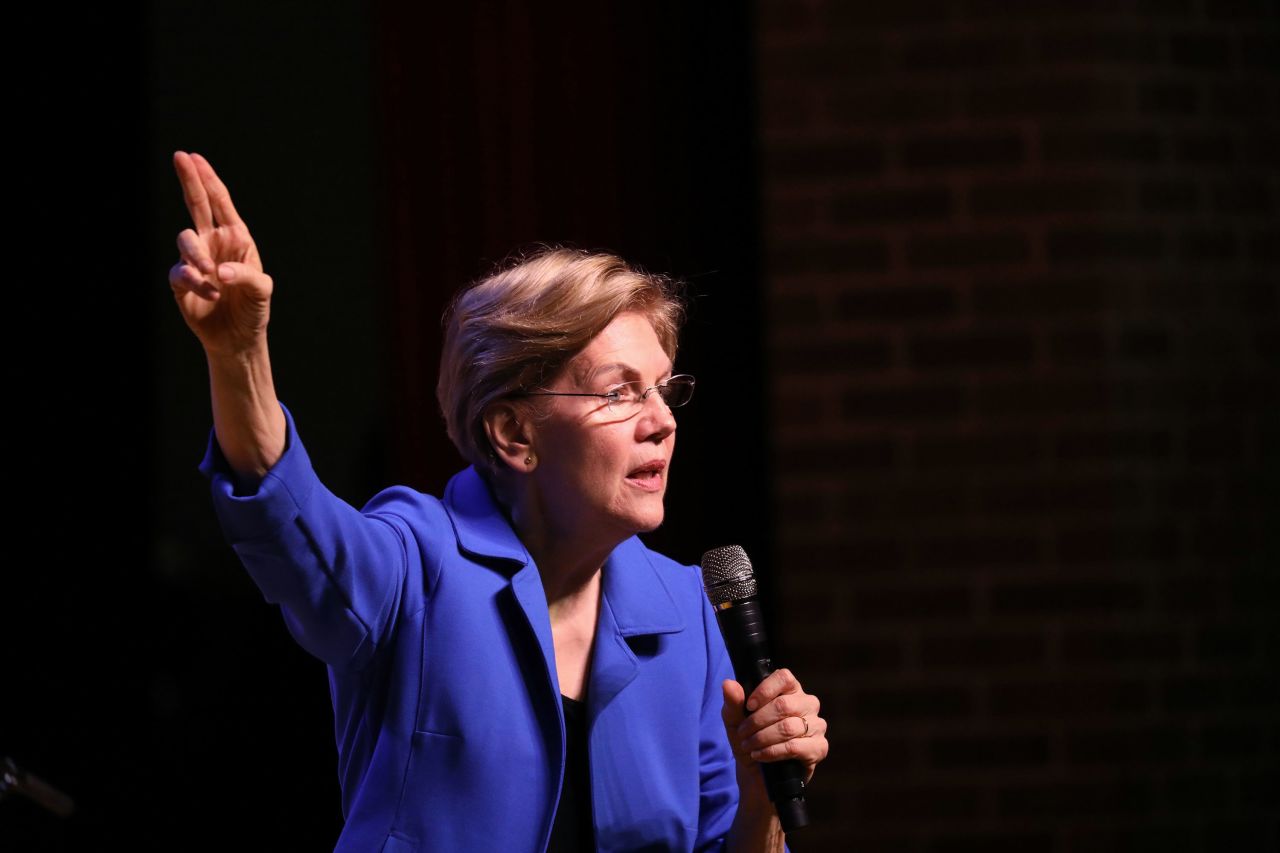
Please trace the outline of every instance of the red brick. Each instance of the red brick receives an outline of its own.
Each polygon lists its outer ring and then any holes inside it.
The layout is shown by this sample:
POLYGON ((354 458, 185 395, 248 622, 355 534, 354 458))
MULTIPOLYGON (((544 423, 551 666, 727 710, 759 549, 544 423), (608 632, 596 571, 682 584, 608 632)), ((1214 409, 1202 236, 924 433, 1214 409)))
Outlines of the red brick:
POLYGON ((1144 561, 1165 565, 1173 561, 1181 550, 1180 533, 1175 526, 1124 526, 1113 523, 1103 526, 1082 527, 1061 525, 1056 537, 1056 548, 1059 561, 1066 565, 1096 564, 1111 565, 1123 561, 1144 561))
POLYGON ((885 166, 885 152, 883 144, 879 140, 856 138, 841 140, 827 140, 803 143, 773 144, 766 146, 763 157, 763 170, 769 180, 785 182, 828 182, 834 177, 874 175, 882 172, 885 166))
POLYGON ((1058 66, 1078 64, 1090 70, 1106 65, 1149 67, 1163 62, 1167 55, 1166 44, 1157 34, 1140 30, 1103 30, 1092 28, 1072 31, 1055 28, 1037 38, 1037 55, 1041 60, 1058 66))
POLYGON ((966 405, 966 396, 963 388, 953 385, 917 385, 854 389, 845 393, 841 398, 843 416, 856 422, 871 422, 925 420, 936 424, 940 420, 953 420, 958 418, 966 405))
POLYGON ((1030 252, 1028 237, 1023 233, 1012 231, 965 233, 935 235, 918 235, 908 238, 907 257, 909 265, 924 269, 932 269, 952 267, 994 267, 1023 264, 1028 260, 1030 252))
POLYGON ((1113 228, 1063 228, 1050 231, 1047 240, 1048 257, 1052 264, 1071 265, 1104 263, 1151 262, 1161 259, 1165 250, 1165 241, 1160 231, 1113 228))
POLYGON ((972 21, 992 19, 1001 23, 1010 20, 1035 21, 1058 24, 1063 21, 1080 18, 1090 21, 1112 18, 1123 18, 1126 14, 1123 4, 1101 0, 1039 0, 1035 3, 1011 4, 996 0, 964 0, 964 16, 972 21))
POLYGON ((855 81, 884 67, 885 53, 883 41, 878 40, 846 41, 818 44, 806 40, 764 45, 759 61, 768 67, 770 80, 800 85, 809 79, 825 87, 844 80, 855 81))
POLYGON ((1236 758, 1258 755, 1264 748, 1266 741, 1265 731, 1257 725, 1228 724, 1209 724, 1202 729, 1200 737, 1200 748, 1203 755, 1211 759, 1236 758))
MULTIPOLYGON (((1064 127, 1042 129, 1041 155, 1049 162, 1057 164, 1140 163, 1155 163, 1164 160, 1167 143, 1159 134, 1149 131, 1099 130, 1064 127)), ((1190 145, 1193 155, 1201 150, 1194 144, 1190 145)))
MULTIPOLYGON (((1115 581, 1064 581, 1028 582, 999 584, 992 589, 990 595, 994 612, 999 615, 1032 615, 1081 612, 1100 612, 1111 613, 1140 610, 1144 604, 1145 596, 1141 585, 1133 582, 1115 581)), ((1095 654, 1096 641, 1089 641, 1086 637, 1083 654, 1095 654)))
POLYGON ((1025 143, 1020 133, 1004 132, 931 134, 906 137, 899 146, 904 167, 913 170, 957 169, 989 166, 999 166, 1007 169, 1024 161, 1026 156, 1025 143))
POLYGON ((863 773, 872 773, 881 778, 885 775, 897 775, 911 768, 914 761, 913 757, 914 749, 912 740, 906 738, 880 735, 848 737, 840 740, 838 735, 829 735, 829 740, 842 751, 850 765, 857 768, 863 773))
POLYGON ((968 332, 954 334, 916 335, 907 344, 908 362, 911 366, 924 369, 957 369, 1026 366, 1035 356, 1035 343, 1029 334, 1016 332, 968 332))
POLYGON ((1028 565, 1038 562, 1041 549, 1038 537, 1029 535, 985 534, 967 532, 957 535, 922 537, 917 545, 917 559, 924 565, 946 567, 1015 565, 1028 565))
POLYGON ((1163 680, 1161 686, 1161 705, 1165 710, 1176 713, 1213 711, 1224 707, 1228 700, 1226 685, 1219 679, 1201 676, 1192 676, 1182 677, 1172 676, 1163 680))
POLYGON ((1027 851, 1046 851, 1055 849, 1054 836, 1047 830, 1016 830, 1008 832, 986 832, 969 834, 954 830, 948 830, 946 835, 929 839, 927 846, 928 853, 1027 853, 1027 851))
POLYGON ((1116 283, 1100 278, 1068 278, 1036 279, 1022 277, 1014 281, 980 281, 973 286, 973 310, 977 315, 986 317, 1004 315, 1060 319, 1065 315, 1081 314, 1096 315, 1108 305, 1111 293, 1117 288, 1116 283))
POLYGON ((1007 70, 1024 66, 1028 58, 1024 40, 1020 37, 1008 34, 969 36, 949 34, 945 36, 929 36, 908 40, 901 47, 900 66, 910 71, 968 72, 974 71, 1007 70))
POLYGON ((1021 667, 1043 663, 1046 659, 1048 647, 1046 637, 1040 633, 983 631, 959 633, 953 632, 926 635, 920 642, 920 662, 923 668, 938 669, 968 668, 988 671, 994 668, 1021 667))
POLYGON ((1190 752, 1192 737, 1188 728, 1169 726, 1132 727, 1077 730, 1068 732, 1065 739, 1065 753, 1068 761, 1073 764, 1108 765, 1159 765, 1186 760, 1190 752))
POLYGON ((1275 35, 1258 34, 1251 36, 1247 35, 1240 39, 1239 46, 1241 66, 1246 69, 1273 70, 1276 65, 1276 59, 1280 54, 1280 41, 1275 35))
POLYGON ((1176 810, 1197 811, 1212 810, 1216 811, 1232 806, 1237 796, 1235 790, 1234 779, 1221 773, 1181 770, 1170 773, 1165 783, 1167 803, 1176 810))
POLYGON ((973 613, 973 596, 971 590, 963 586, 929 586, 916 588, 906 587, 885 587, 861 589, 854 595, 852 610, 855 619, 870 622, 925 622, 931 620, 953 620, 966 618, 973 613))
POLYGON ((894 440, 886 438, 850 438, 828 443, 782 444, 776 452, 777 466, 789 474, 797 477, 823 472, 856 470, 861 471, 890 468, 897 464, 898 453, 894 440))
POLYGON ((1138 108, 1144 114, 1160 116, 1183 116, 1195 114, 1200 109, 1200 99, 1197 89, 1193 84, 1176 81, 1165 80, 1140 85, 1138 92, 1138 108))
POLYGON ((1263 217, 1272 215, 1275 210, 1274 200, 1271 188, 1265 181, 1254 181, 1245 183, 1226 183, 1216 185, 1213 190, 1213 210, 1219 214, 1263 217))
POLYGON ((1049 362, 1056 367, 1066 367, 1099 363, 1109 356, 1110 352, 1106 335, 1094 327, 1085 327, 1051 332, 1049 336, 1049 362))
POLYGON ((1248 120, 1253 120, 1262 115, 1273 115, 1280 114, 1280 89, 1273 82, 1250 81, 1239 83, 1217 83, 1210 88, 1208 112, 1213 115, 1248 120))
POLYGON ((905 86, 877 85, 870 88, 845 88, 832 93, 827 98, 831 122, 838 127, 861 127, 868 123, 888 122, 893 123, 927 122, 934 123, 946 120, 956 114, 958 97, 950 87, 917 85, 905 86))
POLYGON ((1130 477, 1116 475, 1085 479, 1053 479, 1045 477, 1029 482, 994 483, 979 487, 977 499, 980 510, 1017 514, 1051 514, 1062 515, 1076 513, 1095 515, 1105 512, 1112 514, 1123 508, 1139 506, 1145 501, 1146 489, 1143 484, 1130 477))
POLYGON ((988 381, 977 388, 976 403, 979 413, 988 416, 1013 415, 1056 415, 1094 411, 1105 411, 1109 409, 1115 391, 1103 377, 1088 376, 1076 379, 1060 378, 1038 380, 988 381))
POLYGON ((1277 13, 1276 0, 1214 0, 1213 3, 1206 4, 1205 13, 1210 20, 1221 21, 1244 21, 1249 22, 1257 20, 1274 21, 1277 13))
POLYGON ((954 4, 948 0, 900 0, 900 2, 867 4, 824 3, 824 16, 827 26, 840 30, 849 30, 861 34, 887 26, 919 26, 923 23, 933 25, 954 18, 954 4))
POLYGON ((1149 783, 1136 781, 1094 781, 1044 784, 1031 783, 1001 789, 998 794, 998 810, 1001 815, 1028 817, 1038 816, 1059 818, 1109 814, 1146 815, 1150 810, 1153 797, 1149 783))
POLYGON ((1047 736, 1039 734, 1023 735, 951 736, 932 738, 928 746, 929 760, 932 766, 940 768, 1026 767, 1039 767, 1047 764, 1049 757, 1049 741, 1047 736))
POLYGON ((1053 679, 1021 680, 1000 680, 989 686, 988 707, 995 717, 1047 717, 1058 720, 1064 716, 1113 718, 1118 715, 1147 715, 1152 707, 1151 692, 1145 681, 1140 679, 1112 680, 1076 680, 1059 677, 1053 679))
POLYGON ((1224 36, 1196 33, 1184 33, 1175 35, 1171 39, 1171 58, 1174 65, 1193 69, 1219 71, 1227 71, 1232 67, 1231 44, 1224 36))
POLYGON ((1163 181, 1145 181, 1139 187, 1139 202, 1142 211, 1149 213, 1190 213, 1199 210, 1201 206, 1199 186, 1189 181, 1163 181))
POLYGON ((1178 257, 1185 262, 1193 263, 1206 262, 1219 263, 1233 261, 1238 256, 1238 245, 1236 235, 1232 232, 1224 230, 1199 230, 1182 232, 1177 238, 1178 257))
POLYGON ((1236 148, 1234 140, 1229 135, 1218 133, 1196 133, 1176 138, 1175 158, 1179 163, 1196 164, 1230 164, 1236 161, 1236 148))
POLYGON ((1105 630, 1096 629, 1088 631, 1068 631, 1063 640, 1063 657, 1066 661, 1078 663, 1097 663, 1108 664, 1130 662, 1140 662, 1148 664, 1176 664, 1185 660, 1186 656, 1181 639, 1176 632, 1169 630, 1105 630))
POLYGON ((952 315, 957 311, 957 299, 954 289, 940 286, 903 286, 899 287, 860 287, 840 293, 837 302, 840 319, 862 322, 922 320, 931 320, 952 315))
POLYGON ((954 207, 950 191, 944 186, 851 190, 834 195, 830 203, 831 218, 838 224, 885 224, 895 222, 941 220, 951 217, 954 207))
POLYGON ((961 467, 983 468, 994 467, 1025 467, 1033 464, 1044 455, 1043 444, 1039 435, 1033 432, 986 432, 976 435, 940 436, 920 436, 913 443, 912 459, 916 467, 926 469, 961 467))
POLYGON ((889 252, 885 241, 873 239, 859 240, 846 239, 842 240, 826 240, 792 241, 771 246, 767 260, 769 268, 778 272, 792 274, 840 274, 864 272, 880 272, 888 268, 889 252))
POLYGON ((771 347, 771 362, 778 371, 804 371, 811 375, 836 373, 837 374, 867 370, 882 370, 891 365, 893 358, 893 348, 886 339, 854 339, 794 341, 790 340, 781 342, 771 347))
POLYGON ((1113 80, 1082 76, 1063 79, 1019 79, 1015 82, 985 83, 970 86, 965 104, 969 113, 980 118, 1029 118, 1050 119, 1072 116, 1097 116, 1127 114, 1131 109, 1131 97, 1127 87, 1117 85, 1113 80))
POLYGON ((978 184, 970 191, 970 209, 976 217, 1034 216, 1069 213, 1100 214, 1124 211, 1129 208, 1129 189, 1123 182, 1086 179, 1066 179, 1056 180, 1040 179, 995 182, 978 184))
POLYGON ((890 688, 854 688, 854 718, 867 721, 940 720, 969 717, 972 706, 972 698, 967 688, 930 685, 922 687, 903 686, 890 688))

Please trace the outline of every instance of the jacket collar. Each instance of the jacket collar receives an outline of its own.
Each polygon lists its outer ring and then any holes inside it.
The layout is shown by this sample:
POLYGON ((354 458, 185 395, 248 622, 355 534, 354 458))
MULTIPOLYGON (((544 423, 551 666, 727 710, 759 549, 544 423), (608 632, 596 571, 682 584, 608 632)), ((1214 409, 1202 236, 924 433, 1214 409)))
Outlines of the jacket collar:
MULTIPOLYGON (((602 581, 605 606, 609 607, 618 631, 624 636, 671 633, 683 630, 683 621, 667 583, 655 565, 647 548, 634 535, 617 546, 606 561, 602 581)), ((485 481, 473 467, 469 467, 449 481, 445 494, 445 501, 460 548, 472 556, 488 560, 496 559, 527 567, 532 566, 532 558, 514 531, 485 481)))
POLYGON ((531 556, 516 535, 488 485, 472 466, 454 476, 446 486, 444 503, 451 519, 460 549, 474 556, 510 561, 523 566, 532 563, 531 556))

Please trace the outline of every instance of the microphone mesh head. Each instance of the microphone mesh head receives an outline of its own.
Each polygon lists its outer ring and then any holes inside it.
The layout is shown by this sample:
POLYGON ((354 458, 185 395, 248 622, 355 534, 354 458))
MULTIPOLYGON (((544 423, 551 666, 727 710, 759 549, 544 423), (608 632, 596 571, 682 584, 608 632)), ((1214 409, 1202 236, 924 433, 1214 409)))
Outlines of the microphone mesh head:
POLYGON ((751 563, 745 552, 740 546, 733 545, 712 549, 704 553, 701 562, 704 585, 710 602, 714 605, 719 605, 727 602, 743 600, 757 595, 757 586, 751 563))

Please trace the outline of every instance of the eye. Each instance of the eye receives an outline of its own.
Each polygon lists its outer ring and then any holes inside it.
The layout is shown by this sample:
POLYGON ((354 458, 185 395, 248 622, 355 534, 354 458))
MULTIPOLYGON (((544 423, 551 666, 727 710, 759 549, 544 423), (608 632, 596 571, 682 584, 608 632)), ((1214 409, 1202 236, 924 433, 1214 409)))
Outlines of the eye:
POLYGON ((641 392, 641 385, 637 382, 629 382, 616 385, 606 390, 604 397, 610 405, 621 403, 625 404, 634 402, 639 399, 639 395, 641 392))

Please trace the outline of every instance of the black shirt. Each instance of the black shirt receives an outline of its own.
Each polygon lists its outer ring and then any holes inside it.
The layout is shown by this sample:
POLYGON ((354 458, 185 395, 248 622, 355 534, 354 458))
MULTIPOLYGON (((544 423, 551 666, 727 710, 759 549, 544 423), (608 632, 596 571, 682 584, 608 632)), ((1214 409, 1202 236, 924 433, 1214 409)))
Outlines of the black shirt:
POLYGON ((566 761, 563 785, 549 843, 548 853, 578 853, 595 850, 587 732, 587 715, 585 702, 571 699, 562 695, 566 733, 566 761))

